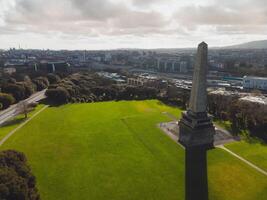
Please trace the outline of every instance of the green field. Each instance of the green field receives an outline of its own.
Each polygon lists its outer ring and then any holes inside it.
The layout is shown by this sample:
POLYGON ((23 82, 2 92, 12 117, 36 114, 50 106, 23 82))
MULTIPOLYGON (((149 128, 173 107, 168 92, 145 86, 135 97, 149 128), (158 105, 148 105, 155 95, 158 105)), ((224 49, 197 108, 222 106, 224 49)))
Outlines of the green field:
POLYGON ((241 141, 243 142, 237 142, 226 145, 227 148, 243 157, 259 167, 264 170, 267 171, 267 145, 262 144, 259 142, 249 143, 245 141, 241 141))
MULTIPOLYGON (((19 115, 15 117, 6 122, 4 125, 0 126, 0 140, 1 140, 10 132, 18 126, 25 121, 24 115, 19 115)), ((28 118, 29 118, 44 107, 44 105, 38 105, 32 112, 28 113, 28 118)))
MULTIPOLYGON (((225 147, 229 149, 235 153, 241 156, 259 167, 264 170, 267 171, 267 145, 262 143, 262 142, 255 138, 248 138, 244 137, 241 133, 241 138, 243 138, 244 139, 240 142, 235 142, 225 145, 225 147)), ((231 123, 228 121, 222 121, 218 120, 214 122, 216 125, 221 127, 230 132, 232 131, 231 127, 231 123)))
MULTIPOLYGON (((116 200, 141 199, 148 200, 152 199, 165 200, 184 200, 184 150, 156 127, 158 123, 171 120, 163 111, 179 117, 181 112, 180 110, 166 106, 157 101, 124 101, 119 102, 94 103, 90 104, 72 104, 59 107, 52 107, 48 108, 21 129, 4 144, 0 149, 14 149, 24 152, 27 156, 34 173, 37 177, 38 186, 43 200, 85 200, 89 199, 96 200, 112 199, 116 200)), ((267 178, 222 150, 216 149, 208 153, 210 199, 226 200, 267 200, 267 178)))

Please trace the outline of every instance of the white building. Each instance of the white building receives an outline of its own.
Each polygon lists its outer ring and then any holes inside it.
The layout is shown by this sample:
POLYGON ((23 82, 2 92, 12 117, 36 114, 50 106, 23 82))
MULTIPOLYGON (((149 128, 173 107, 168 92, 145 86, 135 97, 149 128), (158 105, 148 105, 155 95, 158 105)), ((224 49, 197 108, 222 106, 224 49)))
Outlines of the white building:
POLYGON ((267 78, 261 77, 244 76, 243 79, 243 88, 248 89, 253 89, 266 90, 267 92, 267 78))

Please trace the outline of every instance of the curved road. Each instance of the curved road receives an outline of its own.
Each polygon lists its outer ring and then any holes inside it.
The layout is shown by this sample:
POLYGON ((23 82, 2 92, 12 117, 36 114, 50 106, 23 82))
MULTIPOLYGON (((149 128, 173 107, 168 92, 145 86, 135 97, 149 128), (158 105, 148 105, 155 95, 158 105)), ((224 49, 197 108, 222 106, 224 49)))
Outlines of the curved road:
MULTIPOLYGON (((18 104, 13 104, 15 105, 12 105, 8 108, 7 109, 0 112, 0 125, 7 121, 13 117, 14 117, 18 114, 16 114, 16 109, 18 104)), ((31 96, 28 99, 22 100, 25 101, 28 103, 37 102, 47 97, 45 95, 46 90, 42 90, 42 91, 36 93, 31 96)))

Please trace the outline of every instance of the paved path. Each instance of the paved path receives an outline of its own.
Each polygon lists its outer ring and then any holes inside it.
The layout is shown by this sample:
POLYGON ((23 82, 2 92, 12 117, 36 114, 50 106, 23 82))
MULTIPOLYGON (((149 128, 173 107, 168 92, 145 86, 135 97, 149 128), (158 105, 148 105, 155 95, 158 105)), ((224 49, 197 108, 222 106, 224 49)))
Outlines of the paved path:
MULTIPOLYGON (((8 108, 0 112, 0 125, 7 121, 18 114, 16 112, 17 104, 13 104, 15 105, 12 105, 8 108)), ((36 102, 41 100, 45 98, 45 91, 47 90, 43 90, 43 91, 38 92, 34 94, 30 97, 29 98, 24 100, 25 101, 28 103, 36 102)))
POLYGON ((168 127, 164 124, 166 123, 161 123, 157 125, 159 126, 158 127, 167 135, 180 146, 184 149, 184 146, 178 142, 178 138, 179 139, 177 135, 173 134, 169 129, 168 131, 168 127))
MULTIPOLYGON (((222 145, 220 145, 215 147, 220 148, 229 153, 233 156, 237 158, 245 163, 259 172, 264 175, 267 176, 267 171, 264 170, 258 167, 252 163, 238 155, 233 152, 222 145)), ((169 136, 169 137, 183 148, 184 148, 178 141, 178 136, 172 133, 164 123, 161 123, 157 126, 161 129, 162 129, 165 134, 169 136)))
POLYGON ((24 122, 21 124, 16 128, 7 134, 0 142, 0 146, 2 146, 6 141, 7 140, 17 131, 20 129, 35 117, 48 107, 49 106, 46 106, 44 107, 29 118, 24 122))
MULTIPOLYGON (((240 141, 240 138, 237 136, 232 136, 232 134, 227 130, 226 130, 219 126, 214 123, 213 124, 215 127, 216 134, 214 136, 214 146, 217 146, 236 141, 240 141)), ((170 118, 173 122, 177 122, 178 120, 174 115, 168 112, 162 112, 162 114, 163 114, 170 118)), ((163 125, 168 126, 169 123, 162 123, 163 125)), ((170 123, 172 123, 171 121, 170 123)))
POLYGON ((238 155, 233 152, 225 147, 221 145, 222 146, 218 146, 218 148, 220 148, 226 151, 235 157, 244 162, 248 165, 250 166, 262 174, 265 174, 263 175, 267 176, 267 172, 264 170, 258 167, 252 163, 250 162, 238 155))

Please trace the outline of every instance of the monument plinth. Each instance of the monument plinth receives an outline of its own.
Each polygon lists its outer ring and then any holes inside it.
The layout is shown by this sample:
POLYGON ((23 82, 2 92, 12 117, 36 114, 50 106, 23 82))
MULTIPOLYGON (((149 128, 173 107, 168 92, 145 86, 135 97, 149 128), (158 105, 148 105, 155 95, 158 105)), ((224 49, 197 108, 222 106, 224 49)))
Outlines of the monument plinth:
POLYGON ((208 47, 206 43, 202 42, 198 47, 197 55, 194 70, 192 87, 190 99, 189 108, 186 112, 183 112, 181 120, 179 122, 179 142, 185 147, 186 157, 185 161, 186 167, 185 166, 186 174, 186 196, 186 200, 207 200, 208 198, 207 166, 207 162, 206 153, 207 150, 213 148, 213 136, 215 133, 215 129, 210 118, 207 113, 207 92, 206 79, 208 64, 207 58, 208 54, 208 47))

